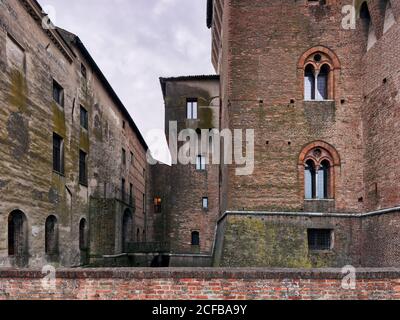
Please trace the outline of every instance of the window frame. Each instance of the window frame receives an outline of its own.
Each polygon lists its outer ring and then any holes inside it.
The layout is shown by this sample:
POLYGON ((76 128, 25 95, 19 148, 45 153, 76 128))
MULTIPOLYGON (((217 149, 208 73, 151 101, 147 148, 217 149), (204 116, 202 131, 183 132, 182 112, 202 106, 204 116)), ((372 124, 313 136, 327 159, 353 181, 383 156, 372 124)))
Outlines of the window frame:
POLYGON ((52 92, 53 100, 59 106, 63 108, 64 108, 65 98, 64 89, 58 81, 57 81, 53 78, 52 92), (56 91, 57 89, 57 93, 56 95, 56 91))
POLYGON ((153 204, 154 206, 154 213, 158 214, 162 213, 162 198, 160 197, 155 197, 154 200, 153 204))
POLYGON ((194 247, 199 247, 201 242, 200 239, 200 232, 196 230, 195 230, 191 232, 191 246, 194 247), (197 241, 194 241, 195 240, 197 241))
POLYGON ((332 251, 334 247, 334 230, 329 228, 309 228, 311 229, 307 229, 307 234, 308 250, 311 252, 326 251, 324 252, 331 251, 332 251))
POLYGON ((196 98, 187 98, 186 101, 186 118, 189 120, 198 120, 198 99, 196 98))
POLYGON ((198 155, 196 158, 196 171, 206 171, 206 157, 202 155, 198 155))
POLYGON ((82 128, 88 131, 89 129, 89 114, 87 109, 82 105, 80 105, 80 124, 81 128, 82 128))
POLYGON ((84 186, 88 186, 88 166, 87 162, 88 158, 88 153, 81 149, 79 151, 79 184, 84 186), (82 159, 82 155, 83 157, 83 162, 82 159))
POLYGON ((208 211, 209 209, 209 197, 203 197, 202 200, 202 207, 203 211, 208 211))
POLYGON ((65 175, 64 152, 64 138, 60 136, 60 135, 54 132, 53 133, 53 172, 63 176, 65 175), (59 141, 59 146, 56 150, 55 141, 59 141), (55 151, 58 150, 58 156, 56 160, 56 156, 55 151))

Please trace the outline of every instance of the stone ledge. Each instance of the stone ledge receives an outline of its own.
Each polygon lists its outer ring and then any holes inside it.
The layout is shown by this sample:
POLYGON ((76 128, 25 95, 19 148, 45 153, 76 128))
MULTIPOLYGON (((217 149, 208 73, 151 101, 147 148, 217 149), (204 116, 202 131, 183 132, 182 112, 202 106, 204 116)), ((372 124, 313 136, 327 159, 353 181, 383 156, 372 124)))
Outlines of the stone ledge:
MULTIPOLYGON (((336 280, 343 279, 344 275, 341 269, 269 269, 247 268, 243 269, 191 268, 162 268, 158 269, 142 268, 133 269, 131 268, 111 268, 105 269, 58 269, 56 272, 56 278, 61 279, 195 279, 199 280, 220 279, 236 279, 249 280, 276 279, 280 280, 289 279, 298 280, 302 279, 329 280, 336 280)), ((367 280, 372 279, 400 279, 400 268, 360 268, 356 270, 356 276, 357 280, 363 279, 367 280)), ((10 278, 21 279, 43 279, 44 275, 40 270, 28 270, 4 269, 0 271, 0 279, 10 278)))

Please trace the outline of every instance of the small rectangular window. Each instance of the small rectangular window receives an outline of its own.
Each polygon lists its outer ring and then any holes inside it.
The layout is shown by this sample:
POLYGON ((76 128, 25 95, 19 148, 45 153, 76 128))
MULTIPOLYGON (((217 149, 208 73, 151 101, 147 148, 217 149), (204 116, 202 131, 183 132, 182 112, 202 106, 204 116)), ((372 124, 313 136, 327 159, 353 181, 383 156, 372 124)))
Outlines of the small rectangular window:
POLYGON ((88 130, 88 113, 86 109, 82 106, 80 106, 80 123, 81 127, 87 130, 88 130))
POLYGON ((87 173, 87 155, 84 151, 80 150, 79 155, 79 183, 86 186, 88 184, 87 173))
POLYGON ((134 156, 133 152, 130 152, 130 160, 131 166, 134 166, 134 156))
POLYGON ((308 245, 310 250, 331 250, 332 246, 332 235, 333 231, 329 229, 309 229, 308 232, 308 245))
POLYGON ((64 90, 60 84, 56 81, 53 78, 53 98, 54 100, 59 106, 64 107, 64 90))
POLYGON ((198 100, 196 99, 187 99, 187 119, 197 119, 198 117, 198 100))
POLYGON ((132 205, 133 205, 133 185, 131 182, 129 192, 129 204, 132 205))
POLYGON ((143 194, 143 204, 142 202, 143 206, 143 214, 146 214, 146 196, 147 195, 143 194))
POLYGON ((200 155, 198 157, 197 155, 196 162, 196 170, 200 171, 204 171, 206 168, 205 157, 200 155))
POLYGON ((126 127, 126 123, 123 119, 122 124, 122 128, 125 129, 126 127))
POLYGON ((60 136, 55 133, 53 133, 53 170, 56 172, 60 174, 64 174, 64 145, 63 140, 60 136))
POLYGON ((122 148, 122 163, 125 167, 126 163, 126 152, 124 148, 122 148))
POLYGON ((203 210, 208 210, 209 206, 209 201, 208 197, 203 197, 202 200, 202 206, 203 210))
POLYGON ((156 197, 155 199, 154 197, 154 212, 157 213, 161 213, 162 211, 162 206, 161 208, 162 200, 160 197, 156 197))

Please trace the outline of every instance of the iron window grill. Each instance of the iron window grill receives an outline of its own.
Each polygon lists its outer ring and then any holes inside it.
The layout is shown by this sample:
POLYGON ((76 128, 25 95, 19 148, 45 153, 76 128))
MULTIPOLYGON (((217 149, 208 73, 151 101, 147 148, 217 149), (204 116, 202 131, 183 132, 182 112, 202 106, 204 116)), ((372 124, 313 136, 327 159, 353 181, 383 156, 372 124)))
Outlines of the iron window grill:
POLYGON ((331 250, 332 240, 332 230, 328 229, 309 229, 308 232, 308 245, 310 250, 331 250))

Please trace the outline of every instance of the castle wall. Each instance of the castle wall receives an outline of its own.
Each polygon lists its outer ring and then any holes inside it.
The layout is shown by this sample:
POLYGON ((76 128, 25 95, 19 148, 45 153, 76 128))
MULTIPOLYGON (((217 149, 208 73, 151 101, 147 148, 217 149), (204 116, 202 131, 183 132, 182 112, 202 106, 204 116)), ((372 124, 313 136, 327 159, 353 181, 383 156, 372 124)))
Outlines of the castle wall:
MULTIPOLYGON (((81 219, 86 219, 88 228, 84 233, 87 238, 90 233, 90 223, 89 210, 91 197, 121 197, 121 177, 126 177, 128 195, 129 182, 133 184, 136 209, 134 223, 142 235, 145 228, 145 215, 143 211, 143 196, 145 192, 145 177, 148 173, 145 155, 147 148, 131 125, 132 121, 110 93, 89 58, 84 56, 71 35, 54 30, 46 32, 41 26, 41 21, 35 21, 24 6, 40 14, 40 8, 32 1, 7 0, 1 3, 0 18, 0 70, 1 74, 0 113, 0 254, 3 266, 13 265, 16 260, 8 255, 8 215, 15 210, 21 210, 26 218, 27 251, 25 265, 40 266, 50 262, 65 266, 74 266, 82 263, 82 254, 79 244, 79 227, 81 219), (45 255, 45 221, 50 214, 57 217, 59 256, 55 262, 45 255), (64 139, 64 174, 53 172, 53 131, 64 139), (79 149, 88 154, 88 182, 85 186, 79 183, 79 149), (52 90, 53 78, 64 88, 64 108, 54 102, 52 90), (88 110, 89 131, 80 127, 80 104, 88 110), (122 146, 126 147, 128 168, 122 165, 122 146), (81 75, 81 62, 86 66, 87 80, 81 75), (130 165, 129 151, 134 153, 134 164, 130 165), (103 182, 107 180, 108 186, 104 190, 103 182), (121 128, 124 120, 126 124, 126 129, 121 128), (48 33, 55 37, 54 43, 48 33)), ((112 254, 121 250, 120 227, 110 226, 117 242, 112 254)), ((116 220, 123 213, 115 212, 116 220)))
POLYGON ((398 22, 400 18, 400 4, 396 1, 391 1, 394 16, 397 22, 383 34, 385 13, 379 5, 384 1, 369 1, 369 7, 376 32, 377 42, 362 58, 363 84, 363 90, 364 100, 362 106, 363 132, 365 147, 364 161, 365 171, 364 175, 366 207, 367 211, 377 210, 397 206, 400 202, 400 195, 398 191, 400 187, 400 170, 395 160, 400 156, 399 139, 400 130, 397 119, 400 113, 400 97, 399 93, 400 83, 400 26, 398 22))
MULTIPOLYGON (((206 170, 202 171, 196 170, 196 164, 174 164, 170 167, 165 165, 158 165, 154 167, 152 172, 153 190, 153 196, 162 198, 162 212, 154 215, 155 219, 154 225, 157 230, 156 234, 161 241, 165 241, 170 243, 172 253, 185 254, 202 254, 211 255, 213 247, 217 220, 219 216, 219 164, 211 164, 212 158, 210 158, 210 164, 206 165, 206 170), (191 234, 194 230, 200 233, 200 246, 191 246, 191 234), (202 197, 208 197, 209 207, 207 211, 202 208, 202 197)), ((184 129, 219 129, 219 79, 197 79, 162 79, 162 84, 165 80, 165 115, 167 140, 171 139, 169 135, 170 121, 176 121, 178 134, 184 129), (187 98, 198 98, 198 120, 187 120, 186 103, 187 98)), ((178 142, 178 150, 183 146, 184 142, 178 142)), ((177 258, 177 265, 184 263, 177 258)), ((173 150, 173 142, 169 141, 170 146, 173 150)))

